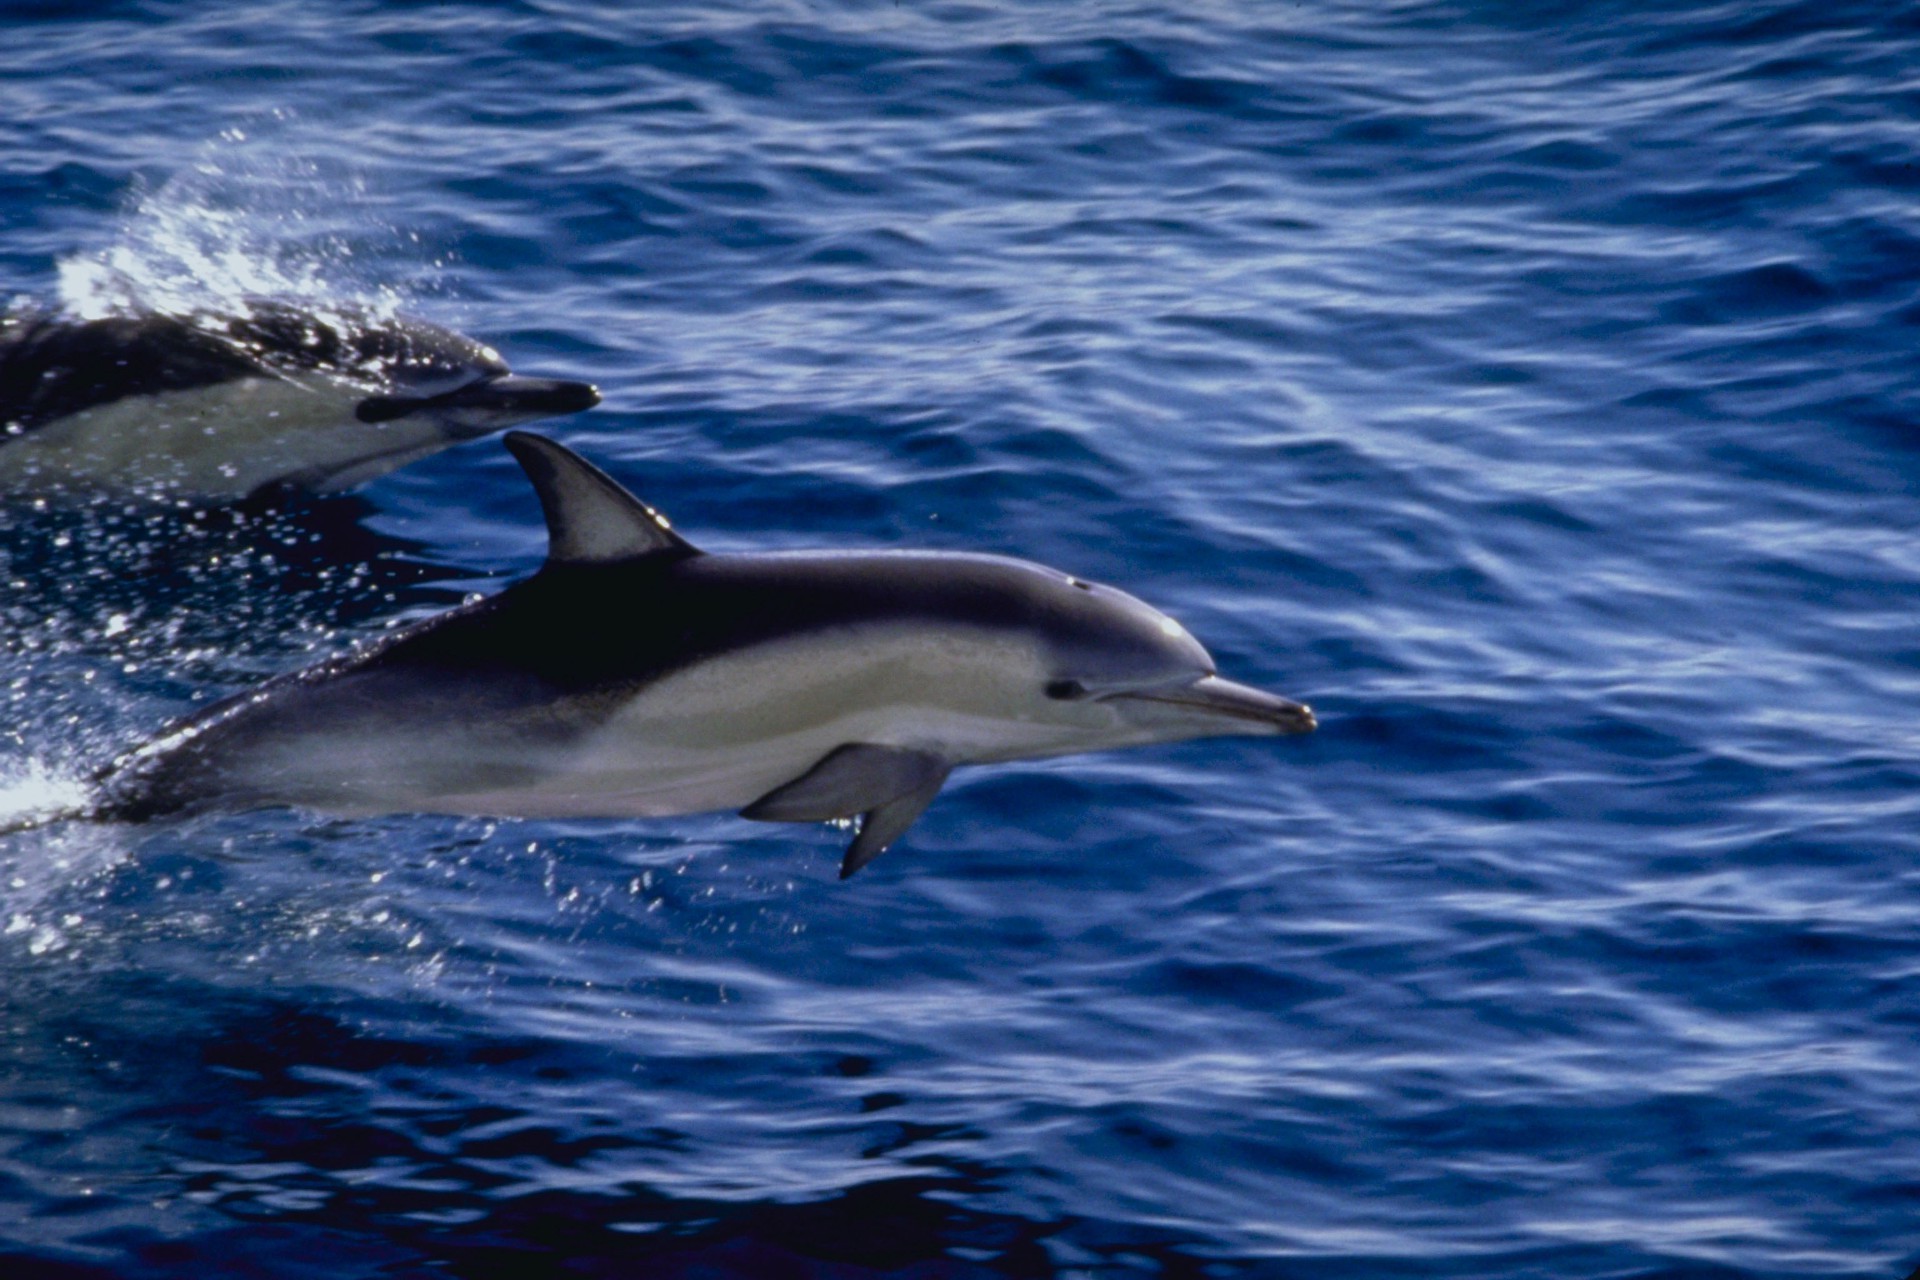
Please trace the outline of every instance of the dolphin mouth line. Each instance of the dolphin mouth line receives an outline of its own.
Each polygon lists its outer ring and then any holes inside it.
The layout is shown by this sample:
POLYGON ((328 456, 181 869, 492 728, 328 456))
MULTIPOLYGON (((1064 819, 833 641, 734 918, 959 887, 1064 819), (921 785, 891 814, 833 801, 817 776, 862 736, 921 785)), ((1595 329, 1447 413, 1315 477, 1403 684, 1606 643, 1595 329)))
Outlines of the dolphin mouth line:
POLYGON ((1317 718, 1309 706, 1214 676, 1208 676, 1191 684, 1172 688, 1117 692, 1103 696, 1102 701, 1130 700, 1168 705, 1186 710, 1266 725, 1283 734, 1301 734, 1317 729, 1317 718))
POLYGON ((564 415, 587 410, 601 402, 600 392, 589 383, 506 374, 483 379, 434 396, 413 396, 402 394, 368 396, 356 408, 355 414, 362 422, 375 423, 389 421, 421 411, 470 409, 524 414, 526 419, 564 415))

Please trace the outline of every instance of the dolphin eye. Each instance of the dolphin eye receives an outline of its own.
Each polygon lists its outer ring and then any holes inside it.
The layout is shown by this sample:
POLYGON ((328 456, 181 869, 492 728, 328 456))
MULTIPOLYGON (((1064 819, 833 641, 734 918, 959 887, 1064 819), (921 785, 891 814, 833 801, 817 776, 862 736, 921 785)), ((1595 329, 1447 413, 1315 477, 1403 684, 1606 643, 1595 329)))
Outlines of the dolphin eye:
POLYGON ((1056 700, 1078 700, 1087 696, 1088 692, 1085 686, 1078 681, 1069 679, 1050 681, 1043 690, 1048 698, 1056 700))

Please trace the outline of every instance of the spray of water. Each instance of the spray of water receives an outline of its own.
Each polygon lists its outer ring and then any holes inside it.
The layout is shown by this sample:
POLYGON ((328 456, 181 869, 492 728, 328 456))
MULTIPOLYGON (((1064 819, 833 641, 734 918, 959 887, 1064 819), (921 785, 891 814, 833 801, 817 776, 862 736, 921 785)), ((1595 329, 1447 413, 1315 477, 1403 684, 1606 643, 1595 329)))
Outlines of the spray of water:
POLYGON ((159 183, 137 182, 112 243, 104 249, 72 255, 58 264, 57 294, 63 310, 81 319, 132 313, 245 315, 259 298, 295 303, 326 317, 347 306, 362 314, 390 315, 433 284, 441 262, 423 264, 419 238, 385 221, 382 197, 365 172, 323 145, 303 146, 301 135, 312 133, 284 110, 250 127, 233 127, 202 147, 193 162, 159 183))
POLYGON ((37 823, 77 809, 87 800, 86 786, 79 778, 55 773, 39 762, 27 761, 13 773, 0 772, 0 830, 37 823))
MULTIPOLYGON (((23 943, 32 955, 64 950, 73 927, 82 922, 69 910, 45 910, 46 906, 64 890, 122 861, 127 849, 117 830, 84 823, 58 823, 0 835, 0 938, 23 943)), ((33 761, 0 772, 0 832, 73 811, 84 802, 88 790, 79 776, 59 773, 33 761)))

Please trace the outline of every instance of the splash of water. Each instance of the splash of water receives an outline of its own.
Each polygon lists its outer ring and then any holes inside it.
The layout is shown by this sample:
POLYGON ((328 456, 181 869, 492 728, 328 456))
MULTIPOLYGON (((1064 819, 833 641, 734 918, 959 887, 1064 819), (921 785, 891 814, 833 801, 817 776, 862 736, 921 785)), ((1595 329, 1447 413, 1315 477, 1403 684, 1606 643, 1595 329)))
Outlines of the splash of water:
POLYGON ((125 847, 117 832, 87 823, 63 823, 56 820, 82 806, 88 791, 80 778, 61 774, 33 761, 0 774, 0 832, 12 832, 0 836, 0 937, 21 943, 34 955, 63 951, 81 918, 70 911, 42 910, 63 892, 125 858, 125 847), (35 828, 34 823, 55 819, 53 825, 35 828))
POLYGON ((0 831, 38 823, 81 808, 87 800, 87 789, 82 779, 54 772, 38 762, 30 761, 0 775, 0 831))
POLYGON ((134 313, 246 315, 255 299, 293 302, 327 317, 348 306, 357 313, 390 316, 421 288, 432 288, 433 262, 422 280, 418 234, 406 234, 379 217, 379 199, 364 171, 323 149, 302 147, 289 113, 278 112, 258 129, 231 128, 203 147, 195 161, 157 186, 137 182, 112 244, 101 250, 69 256, 58 264, 58 298, 65 312, 82 319, 134 313), (375 278, 381 260, 405 259, 406 290, 375 278))

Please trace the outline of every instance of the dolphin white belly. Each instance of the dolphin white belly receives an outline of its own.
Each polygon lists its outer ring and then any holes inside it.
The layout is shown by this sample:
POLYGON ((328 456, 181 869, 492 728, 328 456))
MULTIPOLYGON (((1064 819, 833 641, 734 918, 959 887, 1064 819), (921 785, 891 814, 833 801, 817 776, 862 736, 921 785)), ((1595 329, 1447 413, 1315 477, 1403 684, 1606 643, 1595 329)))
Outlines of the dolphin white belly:
MULTIPOLYGON (((172 491, 217 501, 241 498, 264 486, 356 455, 386 459, 381 471, 444 445, 443 435, 427 423, 402 421, 369 426, 354 419, 355 389, 323 374, 241 378, 207 387, 132 396, 87 408, 0 443, 0 489, 24 493, 64 487, 99 492, 172 491)), ((334 478, 326 487, 344 487, 351 479, 334 478)))

